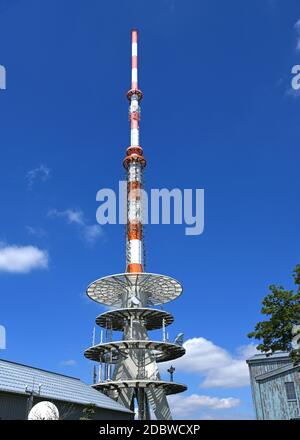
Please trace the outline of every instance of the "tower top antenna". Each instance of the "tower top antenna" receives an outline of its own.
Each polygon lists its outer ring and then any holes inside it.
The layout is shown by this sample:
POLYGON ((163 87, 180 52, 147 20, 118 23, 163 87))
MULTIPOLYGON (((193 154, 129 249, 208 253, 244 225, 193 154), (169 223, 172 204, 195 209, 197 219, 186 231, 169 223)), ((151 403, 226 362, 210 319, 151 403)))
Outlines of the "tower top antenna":
POLYGON ((131 88, 134 89, 138 89, 138 31, 134 28, 131 32, 132 46, 132 62, 131 83, 131 88))

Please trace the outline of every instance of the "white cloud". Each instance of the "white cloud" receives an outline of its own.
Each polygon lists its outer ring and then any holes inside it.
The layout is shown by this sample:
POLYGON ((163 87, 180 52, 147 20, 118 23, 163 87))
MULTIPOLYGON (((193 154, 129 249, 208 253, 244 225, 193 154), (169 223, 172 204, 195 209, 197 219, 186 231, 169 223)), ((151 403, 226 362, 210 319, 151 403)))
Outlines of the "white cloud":
POLYGON ((285 94, 286 96, 294 98, 298 98, 300 95, 300 89, 297 90, 291 87, 291 88, 288 89, 285 94))
POLYGON ((249 385, 249 376, 248 367, 245 360, 256 352, 255 346, 252 344, 238 348, 236 356, 231 355, 228 351, 216 345, 212 342, 202 337, 188 339, 184 344, 187 354, 173 363, 177 371, 185 371, 183 372, 198 374, 201 381, 200 387, 204 388, 213 387, 221 387, 225 388, 240 387, 249 385))
POLYGON ((46 236, 47 234, 47 232, 42 228, 38 227, 26 226, 27 233, 32 236, 34 236, 38 238, 42 238, 46 236))
POLYGON ((77 362, 73 359, 67 359, 69 360, 64 360, 60 362, 60 365, 63 366, 73 366, 77 365, 77 362))
POLYGON ((296 49, 299 50, 300 50, 300 19, 297 19, 299 20, 295 23, 294 27, 296 31, 297 35, 296 49))
POLYGON ((49 217, 63 218, 70 224, 75 224, 79 226, 82 236, 84 240, 87 244, 92 245, 101 237, 103 236, 103 230, 99 224, 89 225, 86 221, 83 213, 81 210, 69 209, 62 211, 55 209, 53 209, 48 212, 49 217))
MULTIPOLYGON (((296 63, 292 68, 291 73, 294 75, 291 80, 291 87, 288 88, 285 92, 285 96, 293 98, 298 98, 300 95, 300 89, 297 88, 298 84, 298 74, 297 76, 298 71, 297 69, 298 65, 296 63)), ((295 24, 294 23, 294 27, 296 34, 296 50, 300 52, 300 20, 299 18, 295 24)))
POLYGON ((5 245, 1 244, 0 247, 0 272, 21 273, 28 273, 36 269, 46 269, 48 266, 48 253, 44 250, 39 249, 36 247, 28 245, 29 246, 5 245))
POLYGON ((240 405, 240 400, 232 397, 222 398, 208 396, 206 395, 193 394, 189 396, 175 395, 168 398, 172 412, 175 418, 187 418, 191 416, 197 416, 196 411, 199 418, 199 411, 208 409, 213 410, 227 410, 231 408, 236 407, 240 405))
POLYGON ((207 376, 201 384, 201 387, 229 387, 227 388, 236 387, 240 387, 249 385, 249 375, 248 368, 246 364, 245 360, 236 360, 232 359, 228 365, 224 365, 217 368, 215 368, 208 372, 207 376))
POLYGON ((84 238, 87 243, 92 244, 101 237, 102 237, 103 233, 103 232, 102 228, 98 225, 94 224, 96 225, 86 225, 83 230, 83 232, 84 238))
POLYGON ((72 224, 73 223, 81 226, 85 224, 83 212, 79 210, 72 209, 68 209, 63 211, 60 211, 56 209, 53 209, 48 212, 48 216, 51 217, 57 217, 64 218, 66 219, 68 223, 72 224))
POLYGON ((236 350, 240 358, 245 359, 245 360, 253 356, 258 353, 258 352, 255 345, 251 343, 251 344, 244 345, 237 348, 237 350, 236 350))
POLYGON ((36 181, 40 181, 43 182, 47 181, 50 177, 51 173, 51 170, 45 165, 42 164, 37 167, 27 172, 26 176, 29 188, 33 188, 32 187, 36 181))

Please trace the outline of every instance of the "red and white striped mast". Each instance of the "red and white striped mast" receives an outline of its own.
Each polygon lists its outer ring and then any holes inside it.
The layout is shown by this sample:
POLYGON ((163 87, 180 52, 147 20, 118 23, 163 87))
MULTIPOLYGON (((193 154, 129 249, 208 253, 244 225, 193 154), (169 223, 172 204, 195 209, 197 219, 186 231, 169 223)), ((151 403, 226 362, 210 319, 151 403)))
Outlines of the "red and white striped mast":
POLYGON ((137 30, 133 29, 131 33, 132 41, 132 58, 131 81, 131 89, 127 92, 127 97, 130 103, 129 116, 131 129, 130 134, 130 145, 127 149, 125 158, 123 162, 125 168, 127 172, 127 220, 126 243, 126 272, 133 273, 143 272, 143 234, 142 215, 143 211, 142 202, 143 174, 143 170, 146 165, 146 163, 139 140, 140 102, 143 96, 141 91, 138 87, 138 58, 137 51, 138 35, 137 30))
POLYGON ((126 93, 130 103, 129 114, 131 129, 131 140, 123 163, 127 173, 127 188, 126 269, 125 273, 107 276, 97 279, 88 286, 87 295, 96 302, 114 308, 97 316, 96 323, 108 332, 105 340, 88 348, 84 353, 87 358, 100 363, 100 369, 104 368, 104 373, 93 387, 130 409, 138 408, 138 419, 143 420, 151 419, 150 404, 156 419, 169 421, 172 417, 167 399, 167 394, 175 394, 186 390, 187 386, 171 381, 166 381, 161 378, 157 363, 173 360, 184 355, 185 350, 177 337, 175 342, 167 341, 165 327, 173 322, 173 315, 155 307, 169 302, 177 298, 182 292, 182 287, 178 281, 166 275, 146 273, 143 261, 143 208, 142 204, 143 174, 146 163, 139 140, 140 102, 143 94, 138 87, 137 31, 132 29, 132 74, 131 89, 126 93), (163 329, 163 339, 156 341, 148 337, 148 331, 163 329), (122 337, 119 341, 112 338, 113 331, 124 332, 122 337))

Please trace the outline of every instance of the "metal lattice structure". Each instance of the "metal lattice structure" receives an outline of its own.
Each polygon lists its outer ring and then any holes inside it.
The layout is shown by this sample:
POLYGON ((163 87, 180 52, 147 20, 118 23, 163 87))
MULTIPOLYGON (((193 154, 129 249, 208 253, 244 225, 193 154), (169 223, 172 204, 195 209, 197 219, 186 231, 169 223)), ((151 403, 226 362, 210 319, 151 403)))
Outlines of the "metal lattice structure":
POLYGON ((104 328, 109 321, 110 327, 113 331, 122 331, 123 329, 125 320, 135 319, 142 320, 147 330, 154 330, 161 329, 165 324, 165 327, 173 323, 174 319, 171 314, 163 310, 159 310, 148 308, 125 308, 106 312, 100 315, 96 319, 96 324, 104 328))
POLYGON ((137 30, 132 30, 132 84, 127 96, 130 102, 129 115, 131 126, 131 142, 123 162, 127 175, 127 216, 126 239, 126 272, 97 279, 88 286, 87 295, 96 302, 114 308, 103 313, 96 318, 96 324, 102 328, 100 344, 93 340, 93 345, 86 350, 84 354, 88 359, 99 363, 99 377, 93 387, 134 411, 137 406, 138 419, 150 419, 150 405, 156 418, 162 420, 172 419, 166 395, 186 391, 186 386, 173 381, 173 372, 170 381, 161 380, 158 364, 176 359, 184 355, 186 351, 182 345, 183 334, 179 334, 173 343, 169 341, 166 327, 173 323, 173 315, 163 310, 152 308, 172 301, 182 294, 182 286, 178 281, 168 276, 144 272, 143 211, 142 189, 143 185, 143 171, 146 164, 142 149, 139 144, 140 101, 143 95, 138 88, 137 61, 137 30), (148 335, 148 331, 162 329, 162 341, 151 340, 148 335), (114 339, 114 331, 122 332, 122 338, 114 339), (106 335, 103 339, 103 329, 106 335))
POLYGON ((116 306, 114 307, 124 306, 124 297, 126 303, 126 298, 130 292, 135 291, 146 297, 147 301, 145 305, 153 306, 167 303, 177 298, 182 292, 182 287, 179 282, 169 276, 147 273, 141 272, 143 273, 126 273, 108 276, 98 279, 89 285, 87 291, 87 295, 96 302, 110 306, 116 306))

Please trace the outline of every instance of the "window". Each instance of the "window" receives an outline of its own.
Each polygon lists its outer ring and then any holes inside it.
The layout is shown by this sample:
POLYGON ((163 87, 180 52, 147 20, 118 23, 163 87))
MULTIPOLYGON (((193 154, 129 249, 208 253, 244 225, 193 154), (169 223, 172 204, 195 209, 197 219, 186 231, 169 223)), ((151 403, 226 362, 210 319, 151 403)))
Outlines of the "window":
POLYGON ((285 385, 287 397, 288 400, 296 400, 296 394, 295 389, 294 382, 285 382, 285 385))

